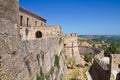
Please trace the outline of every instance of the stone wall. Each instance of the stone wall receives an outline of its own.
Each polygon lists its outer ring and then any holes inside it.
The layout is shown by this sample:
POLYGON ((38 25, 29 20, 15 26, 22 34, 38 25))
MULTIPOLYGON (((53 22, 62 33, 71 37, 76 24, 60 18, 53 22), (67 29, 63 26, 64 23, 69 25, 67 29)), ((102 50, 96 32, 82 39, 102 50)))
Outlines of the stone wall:
POLYGON ((41 32, 42 36, 41 38, 53 37, 57 37, 61 36, 62 32, 61 31, 61 26, 39 26, 41 27, 38 26, 36 27, 31 27, 33 28, 25 27, 21 27, 20 29, 21 39, 24 40, 32 40, 36 39, 36 32, 39 31, 41 32), (26 31, 27 29, 27 33, 26 35, 26 31))
POLYGON ((57 35, 57 37, 45 38, 40 38, 33 40, 20 40, 19 23, 19 8, 17 0, 0 0, 0 80, 36 80, 38 75, 39 77, 41 76, 49 80, 65 80, 66 74, 66 70, 67 68, 65 62, 65 58, 64 53, 63 44, 61 40, 57 35))
POLYGON ((19 9, 19 17, 20 21, 19 19, 20 23, 19 21, 20 25, 20 26, 27 27, 39 26, 43 26, 46 25, 46 20, 43 18, 34 14, 33 13, 28 11, 29 10, 26 10, 21 7, 19 9))
MULTIPOLYGON (((111 75, 110 69, 110 65, 109 60, 107 61, 105 60, 104 62, 104 52, 105 51, 101 50, 100 49, 99 54, 95 55, 94 60, 89 72, 90 72, 91 76, 92 76, 93 80, 110 80, 110 73, 111 75)), ((108 59, 109 59, 109 58, 108 57, 108 59)))
POLYGON ((71 58, 75 61, 74 64, 77 65, 81 63, 81 58, 79 53, 78 42, 78 37, 76 33, 71 33, 73 34, 66 34, 64 37, 64 46, 66 53, 66 55, 68 59, 71 58))
POLYGON ((54 37, 56 38, 43 38, 34 40, 26 41, 28 40, 22 41, 21 40, 20 47, 20 52, 18 56, 15 52, 11 54, 9 53, 1 56, 2 58, 2 64, 1 68, 2 72, 0 73, 1 79, 2 80, 37 80, 37 76, 40 76, 41 70, 44 75, 44 78, 47 78, 49 80, 56 80, 54 79, 61 80, 65 80, 66 78, 66 74, 67 66, 66 68, 65 58, 63 50, 62 43, 60 45, 59 40, 61 39, 54 37), (59 57, 59 69, 56 65, 55 67, 55 55, 58 55, 59 57))
POLYGON ((62 52, 62 48, 60 47, 59 46, 59 38, 52 38, 42 39, 44 38, 30 41, 22 41, 21 46, 21 51, 23 59, 23 65, 22 63, 23 68, 22 73, 21 71, 20 76, 24 76, 19 80, 36 80, 37 75, 39 75, 41 70, 42 70, 42 73, 43 71, 45 77, 48 76, 49 76, 49 80, 55 80, 55 77, 58 80, 60 80, 61 75, 63 79, 65 79, 66 71, 67 68, 66 67, 64 55, 65 54, 60 52, 62 52), (60 59, 59 66, 60 64, 60 68, 58 70, 57 66, 56 68, 54 63, 55 61, 55 55, 58 55, 60 59), (53 73, 50 72, 53 67, 54 69, 53 73), (23 75, 27 74, 29 75, 25 76, 23 75), (28 78, 30 79, 27 79, 28 78))
POLYGON ((94 56, 100 53, 101 50, 96 48, 92 48, 83 46, 79 46, 79 49, 80 55, 83 55, 87 53, 92 53, 94 56))
POLYGON ((101 63, 100 65, 98 61, 94 60, 93 64, 90 70, 91 77, 92 76, 93 80, 110 80, 110 72, 109 69, 107 70, 106 69, 103 69, 106 68, 107 65, 103 63, 101 63), (105 67, 103 68, 103 67, 105 67), (102 66, 102 67, 101 66, 102 66))
POLYGON ((117 79, 116 78, 118 73, 120 73, 120 54, 111 54, 110 60, 111 66, 111 80, 117 79))
POLYGON ((13 76, 17 76, 15 75, 19 74, 19 69, 20 71, 22 67, 21 65, 22 61, 19 50, 20 37, 19 37, 18 18, 19 17, 18 14, 18 4, 17 0, 0 0, 0 80, 15 80, 17 79, 13 76))

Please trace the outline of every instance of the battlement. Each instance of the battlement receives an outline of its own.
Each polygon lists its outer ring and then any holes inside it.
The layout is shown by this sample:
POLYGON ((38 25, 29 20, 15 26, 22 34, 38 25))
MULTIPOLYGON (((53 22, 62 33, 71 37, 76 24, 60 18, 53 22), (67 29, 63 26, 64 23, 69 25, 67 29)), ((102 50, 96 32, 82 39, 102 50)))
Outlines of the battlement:
POLYGON ((71 33, 69 34, 65 34, 64 37, 77 37, 77 33, 71 33))

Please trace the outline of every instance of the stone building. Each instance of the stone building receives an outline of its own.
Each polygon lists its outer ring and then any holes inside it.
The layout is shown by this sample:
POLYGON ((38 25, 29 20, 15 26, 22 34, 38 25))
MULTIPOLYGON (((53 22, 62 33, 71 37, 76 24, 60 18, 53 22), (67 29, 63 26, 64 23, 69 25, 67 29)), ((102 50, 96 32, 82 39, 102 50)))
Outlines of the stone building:
POLYGON ((46 25, 46 19, 43 18, 30 12, 31 11, 26 10, 21 7, 19 7, 19 20, 20 18, 19 22, 20 26, 20 31, 21 35, 20 35, 22 40, 33 40, 37 38, 53 37, 56 37, 61 36, 61 26, 57 25, 50 25, 52 26, 46 25))
POLYGON ((20 25, 20 26, 27 27, 32 27, 35 26, 33 27, 38 26, 45 26, 46 24, 46 19, 43 18, 37 15, 36 15, 33 13, 29 11, 24 9, 25 8, 19 7, 19 15, 20 19, 19 17, 20 21, 19 19, 20 23, 19 21, 20 25))
POLYGON ((65 36, 63 34, 61 28, 61 26, 57 25, 52 25, 50 26, 46 24, 46 19, 43 18, 21 7, 19 7, 18 2, 17 0, 0 0, 0 48, 0 80, 36 80, 36 79, 41 77, 47 80, 66 80, 66 72, 67 68, 66 64, 65 51, 67 56, 73 54, 74 58, 75 58, 76 64, 79 64, 80 59, 77 41, 77 34, 69 34, 65 36))
POLYGON ((45 19, 30 12, 20 7, 19 8, 18 1, 16 0, 0 0, 0 80, 37 80, 37 78, 41 78, 41 77, 48 80, 65 80, 66 78, 66 72, 67 68, 65 62, 65 57, 63 51, 64 50, 63 43, 61 40, 61 35, 62 35, 61 28, 60 26, 48 26, 46 25, 46 21, 45 19), (60 41, 62 42, 60 43, 59 43, 60 41))
POLYGON ((93 80, 120 80, 120 55, 118 54, 113 54, 109 57, 104 57, 104 53, 102 50, 100 53, 95 56, 92 67, 91 66, 90 72, 92 76, 93 80))

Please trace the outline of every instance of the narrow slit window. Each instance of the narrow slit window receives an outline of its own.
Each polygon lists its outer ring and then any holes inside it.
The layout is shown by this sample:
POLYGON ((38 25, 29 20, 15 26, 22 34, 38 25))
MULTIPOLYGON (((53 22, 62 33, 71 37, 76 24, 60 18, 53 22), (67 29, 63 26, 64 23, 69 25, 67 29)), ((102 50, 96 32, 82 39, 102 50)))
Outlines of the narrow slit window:
POLYGON ((35 26, 37 26, 37 21, 35 21, 35 26))
POLYGON ((27 18, 27 28, 29 25, 29 18, 27 18))
POLYGON ((20 16, 20 26, 22 26, 23 16, 20 16))

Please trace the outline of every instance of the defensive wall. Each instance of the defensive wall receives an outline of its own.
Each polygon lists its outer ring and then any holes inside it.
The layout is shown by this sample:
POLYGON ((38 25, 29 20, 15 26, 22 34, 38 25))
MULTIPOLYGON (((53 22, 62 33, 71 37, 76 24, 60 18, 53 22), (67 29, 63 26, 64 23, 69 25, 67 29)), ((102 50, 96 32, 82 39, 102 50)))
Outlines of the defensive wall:
POLYGON ((58 25, 54 26, 39 26, 28 28, 30 27, 24 27, 20 26, 20 31, 21 35, 20 35, 22 40, 33 40, 37 38, 38 35, 40 38, 54 37, 60 37, 61 36, 62 38, 61 26, 56 26, 58 25))
MULTIPOLYGON (((18 1, 16 0, 0 0, 0 80, 37 80, 37 77, 44 77, 44 79, 51 80, 65 80, 66 78, 66 70, 67 68, 65 63, 65 59, 63 46, 63 42, 59 36, 45 37, 41 37, 41 33, 39 32, 35 35, 35 31, 39 30, 38 29, 33 31, 36 38, 36 40, 34 36, 32 40, 32 35, 29 40, 27 39, 22 39, 21 36, 20 28, 22 28, 18 25, 21 25, 19 21, 20 21, 19 13, 19 9, 18 1)), ((29 13, 26 11, 24 15, 22 16, 26 16, 24 19, 28 20, 27 21, 21 20, 25 22, 25 23, 22 22, 24 28, 25 26, 28 28, 32 30, 33 25, 29 26, 30 20, 31 19, 34 17, 34 23, 37 19, 38 23, 40 21, 38 20, 43 21, 43 26, 45 26, 46 20, 45 20, 38 16, 36 16, 31 13, 29 13)), ((56 31, 52 28, 50 28, 52 33, 53 32, 56 31)), ((20 14, 22 14, 25 12, 21 12, 20 14)), ((38 26, 40 25, 38 24, 37 24, 38 26)))
POLYGON ((106 57, 104 56, 104 52, 102 49, 99 54, 95 55, 93 63, 91 67, 90 71, 89 71, 93 79, 94 80, 119 80, 120 78, 120 55, 118 54, 111 54, 111 56, 110 57, 106 57))

